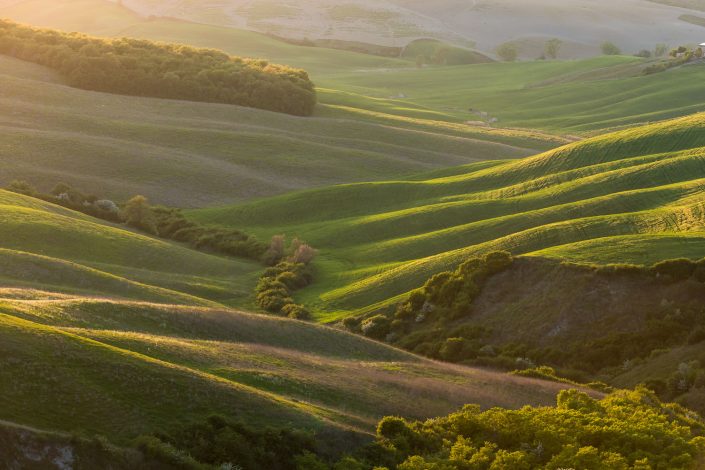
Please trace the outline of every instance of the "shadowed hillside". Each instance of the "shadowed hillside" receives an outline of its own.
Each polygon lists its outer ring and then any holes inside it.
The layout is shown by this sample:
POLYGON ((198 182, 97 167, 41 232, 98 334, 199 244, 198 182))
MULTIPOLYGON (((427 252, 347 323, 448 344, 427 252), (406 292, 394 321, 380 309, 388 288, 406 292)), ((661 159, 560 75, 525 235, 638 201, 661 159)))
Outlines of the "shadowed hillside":
POLYGON ((3 351, 2 419, 39 427, 106 435, 121 443, 140 434, 169 430, 215 413, 249 424, 283 426, 339 434, 345 430, 368 433, 382 415, 393 413, 420 418, 446 413, 468 402, 512 407, 549 403, 561 385, 431 362, 353 335, 305 323, 222 310, 97 300, 32 291, 4 290, 0 304, 0 347, 3 351), (73 413, 79 405, 82 413, 73 413))

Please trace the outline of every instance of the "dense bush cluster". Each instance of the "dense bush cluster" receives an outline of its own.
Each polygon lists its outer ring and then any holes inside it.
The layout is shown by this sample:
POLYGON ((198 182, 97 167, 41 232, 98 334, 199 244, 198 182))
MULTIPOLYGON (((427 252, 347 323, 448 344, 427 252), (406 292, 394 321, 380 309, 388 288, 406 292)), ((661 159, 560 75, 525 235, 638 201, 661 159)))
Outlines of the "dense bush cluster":
POLYGON ((559 392, 556 407, 525 407, 519 410, 493 409, 482 412, 479 406, 467 405, 460 411, 441 418, 413 422, 397 417, 385 417, 378 424, 375 441, 341 458, 316 455, 315 441, 311 435, 297 431, 277 430, 253 430, 215 416, 202 424, 190 425, 173 434, 144 437, 138 440, 139 449, 151 458, 185 469, 214 468, 265 468, 275 470, 547 470, 567 469, 594 470, 682 470, 699 468, 705 458, 705 424, 699 416, 678 405, 662 403, 652 392, 642 387, 632 391, 620 390, 598 400, 574 389, 559 392))
POLYGON ((301 431, 282 429, 253 429, 238 423, 234 423, 214 415, 202 423, 190 425, 172 434, 158 434, 154 436, 144 436, 138 439, 137 446, 142 453, 156 460, 170 464, 170 468, 193 469, 251 469, 296 470, 300 468, 298 462, 314 451, 315 443, 312 436, 301 431))
POLYGON ((270 313, 295 319, 306 320, 310 318, 310 313, 303 305, 297 304, 292 297, 293 292, 309 285, 313 280, 313 271, 310 264, 295 261, 289 259, 267 269, 256 287, 256 302, 259 307, 270 313))
POLYGON ((159 207, 153 207, 152 211, 156 233, 160 237, 186 243, 199 250, 205 250, 232 256, 249 258, 255 260, 261 260, 267 249, 267 245, 251 235, 235 229, 205 226, 186 219, 179 209, 159 207))
POLYGON ((159 237, 189 244, 195 249, 213 252, 231 256, 249 258, 260 262, 268 246, 255 237, 235 229, 206 226, 187 220, 179 209, 151 206, 145 197, 138 195, 129 200, 120 210, 121 220, 128 225, 159 237))
POLYGON ((50 30, 33 28, 6 21, 0 21, 0 53, 53 68, 65 76, 71 86, 89 90, 139 96, 234 104, 303 116, 312 115, 316 102, 316 95, 313 84, 305 71, 268 63, 263 60, 247 59, 230 56, 220 51, 134 39, 100 39, 74 33, 68 34, 50 30))
POLYGON ((680 47, 673 49, 668 53, 669 57, 665 60, 660 61, 650 65, 644 69, 644 74, 648 75, 663 72, 671 68, 677 67, 703 58, 703 49, 699 47, 695 49, 691 49, 690 47, 680 46, 680 47))
POLYGON ((32 185, 24 181, 13 181, 7 188, 9 191, 33 197, 99 218, 113 222, 120 222, 121 220, 118 206, 112 201, 105 199, 100 199, 96 196, 91 194, 85 194, 78 190, 64 183, 58 183, 50 193, 43 193, 39 191, 32 185))
POLYGON ((345 321, 345 326, 349 329, 360 332, 369 337, 377 339, 386 339, 400 346, 428 356, 455 361, 467 356, 470 349, 479 353, 480 348, 474 340, 483 334, 482 328, 462 328, 458 331, 447 328, 449 322, 470 316, 472 301, 480 292, 482 286, 489 277, 502 271, 510 266, 513 261, 511 254, 504 252, 492 252, 481 258, 473 258, 463 263, 454 271, 443 272, 434 276, 420 289, 411 293, 408 300, 399 305, 395 312, 359 319, 352 318, 345 321))
POLYGON ((420 322, 437 318, 448 318, 453 319, 468 315, 471 302, 480 292, 481 286, 488 277, 500 272, 509 267, 513 261, 511 254, 504 252, 492 252, 481 258, 473 258, 463 263, 453 272, 444 272, 437 274, 427 281, 423 288, 411 294, 408 300, 399 307, 395 315, 396 319, 406 322, 420 322))
POLYGON ((114 222, 122 222, 132 227, 159 237, 189 244, 195 249, 261 261, 270 262, 270 258, 264 259, 264 255, 268 252, 268 246, 253 236, 235 229, 206 226, 187 220, 179 209, 151 206, 146 197, 138 195, 132 198, 125 204, 119 205, 113 201, 86 194, 64 183, 58 183, 50 193, 41 193, 28 183, 23 181, 14 181, 6 188, 10 191, 30 196, 69 208, 91 216, 114 222))
MULTIPOLYGON (((599 380, 606 380, 649 360, 658 351, 705 343, 705 307, 696 303, 674 305, 658 304, 644 314, 644 320, 633 330, 617 331, 598 337, 589 337, 579 341, 537 344, 518 342, 497 342, 495 332, 473 320, 472 302, 479 294, 487 278, 511 265, 511 257, 505 253, 493 253, 482 259, 469 260, 453 272, 445 272, 432 277, 423 288, 411 294, 408 299, 394 310, 381 311, 370 316, 347 318, 343 323, 347 329, 377 339, 384 340, 404 349, 432 358, 461 364, 502 369, 521 375, 575 384, 585 384, 602 392, 610 389, 599 380)), ((649 266, 620 265, 600 266, 579 266, 575 268, 593 270, 598 276, 630 278, 665 284, 685 282, 705 284, 705 260, 672 259, 649 266)), ((663 399, 679 401, 698 411, 705 411, 705 354, 675 367, 670 376, 654 378, 646 384, 663 399)))
POLYGON ((560 392, 556 407, 526 407, 520 410, 493 409, 482 413, 478 406, 467 406, 460 411, 447 417, 421 422, 408 422, 399 418, 389 417, 382 420, 378 427, 377 451, 373 454, 379 459, 371 463, 401 470, 511 469, 516 470, 575 468, 583 470, 690 469, 702 462, 705 450, 705 438, 701 437, 704 422, 698 416, 677 405, 662 404, 651 391, 641 388, 634 391, 618 391, 601 400, 596 400, 581 392, 573 390, 560 392))

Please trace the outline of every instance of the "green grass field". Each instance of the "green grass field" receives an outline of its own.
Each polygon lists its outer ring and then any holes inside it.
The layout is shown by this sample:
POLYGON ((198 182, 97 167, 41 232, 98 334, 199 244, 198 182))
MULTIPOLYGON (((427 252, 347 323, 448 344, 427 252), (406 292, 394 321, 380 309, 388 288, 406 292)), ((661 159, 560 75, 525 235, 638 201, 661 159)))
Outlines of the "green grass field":
POLYGON ((122 444, 139 434, 170 429, 217 413, 253 425, 285 426, 340 434, 345 431, 368 434, 381 416, 392 413, 419 418, 445 414, 468 402, 491 406, 517 407, 526 404, 549 404, 561 385, 491 372, 438 364, 350 334, 309 324, 218 309, 98 300, 26 290, 3 289, 0 293, 0 330, 2 357, 0 419, 60 431, 105 435, 122 444), (350 380, 350 371, 355 370, 355 380, 350 380))
POLYGON ((141 192, 157 202, 183 207, 202 207, 241 201, 334 184, 408 177, 412 174, 479 161, 524 157, 569 142, 563 135, 585 135, 612 128, 688 114, 703 109, 705 96, 699 86, 700 66, 685 67, 649 76, 642 76, 646 61, 631 57, 605 57, 576 61, 543 61, 418 68, 413 62, 316 47, 298 47, 252 32, 165 19, 145 20, 107 1, 75 0, 59 3, 35 0, 0 9, 3 16, 40 25, 110 36, 130 36, 219 48, 235 54, 258 57, 307 69, 317 84, 320 102, 314 119, 302 119, 232 106, 145 99, 86 92, 65 87, 51 71, 0 57, 0 134, 4 138, 0 153, 6 182, 14 178, 33 180, 45 189, 59 180, 120 200, 141 192), (489 128, 481 121, 499 120, 489 128))
POLYGON ((206 254, 172 243, 145 236, 64 208, 35 199, 0 190, 0 237, 2 244, 0 251, 0 276, 4 285, 54 289, 58 291, 160 302, 202 305, 227 304, 247 304, 261 267, 258 263, 206 254))
MULTIPOLYGON (((0 8, 0 15, 41 25, 107 36, 132 36, 215 48, 308 69, 317 85, 320 103, 313 118, 301 118, 233 106, 128 97, 72 89, 51 70, 0 56, 0 184, 23 178, 46 192, 59 182, 120 202, 138 193, 155 202, 184 208, 193 221, 238 228, 265 240, 277 234, 301 238, 318 250, 314 284, 295 294, 321 324, 372 311, 401 299, 433 275, 490 250, 510 250, 514 255, 595 264, 651 264, 667 258, 705 258, 705 114, 691 114, 705 107, 701 64, 645 76, 646 60, 630 57, 601 57, 577 61, 534 61, 416 68, 414 60, 392 59, 330 49, 295 46, 256 33, 166 19, 142 19, 111 3, 97 0, 34 0, 0 8)), ((233 308, 254 309, 253 290, 265 267, 258 263, 204 253, 28 197, 0 190, 0 419, 51 430, 105 435, 122 445, 141 433, 169 430, 216 413, 251 425, 309 429, 351 440, 370 434, 383 415, 421 419, 446 414, 467 403, 511 408, 550 404, 564 385, 430 361, 372 341, 320 325, 240 312, 233 308)), ((617 382, 632 386, 649 374, 637 369, 617 382)))
POLYGON ((302 293, 301 300, 318 309, 320 320, 331 320, 347 313, 389 301, 422 284, 430 275, 450 268, 472 255, 500 249, 517 254, 530 254, 591 263, 628 263, 647 264, 674 257, 702 258, 705 254, 703 198, 705 169, 705 115, 701 114, 593 138, 522 160, 507 162, 486 162, 406 180, 340 186, 292 194, 238 206, 191 211, 197 220, 246 228, 264 237, 280 232, 301 237, 321 250, 316 284, 302 293))
MULTIPOLYGON (((380 417, 390 414, 421 418, 445 414, 468 402, 507 407, 550 403, 560 385, 516 378, 500 373, 438 364, 350 334, 312 324, 229 310, 221 304, 248 305, 262 265, 206 254, 175 244, 145 236, 36 199, 0 190, 0 322, 1 352, 0 419, 44 429, 104 435, 123 445, 142 433, 168 430, 216 413, 253 425, 284 426, 323 432, 330 438, 351 431, 359 437, 371 432, 380 417)), ((346 436, 345 440, 352 446, 357 438, 346 436)))
POLYGON ((141 193, 158 202, 184 207, 199 207, 283 193, 292 190, 345 182, 384 178, 485 159, 514 158, 534 153, 531 148, 550 148, 556 139, 531 133, 517 137, 504 132, 492 132, 428 121, 401 121, 383 126, 353 118, 323 116, 305 119, 233 106, 136 98, 82 91, 63 86, 57 77, 44 69, 7 58, 0 58, 0 133, 2 140, 0 159, 5 169, 2 180, 6 183, 15 178, 27 179, 48 190, 55 182, 62 181, 111 198, 122 199, 141 193))

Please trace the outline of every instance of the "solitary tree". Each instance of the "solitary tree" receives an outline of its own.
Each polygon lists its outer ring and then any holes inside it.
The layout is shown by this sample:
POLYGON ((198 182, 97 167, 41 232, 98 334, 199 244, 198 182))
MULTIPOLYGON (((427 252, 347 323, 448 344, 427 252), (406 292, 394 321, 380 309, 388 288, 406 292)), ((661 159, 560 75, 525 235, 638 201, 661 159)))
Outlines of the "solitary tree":
POLYGON ((311 263, 317 254, 317 251, 307 244, 303 243, 296 247, 291 256, 290 261, 294 263, 308 264, 311 263))
POLYGON ((285 235, 276 235, 272 237, 269 247, 265 253, 263 257, 263 261, 268 265, 273 266, 280 262, 283 258, 285 253, 285 235))
POLYGON ((619 47, 613 43, 609 41, 605 41, 601 46, 602 53, 605 55, 619 55, 622 53, 619 47))
POLYGON ((557 59, 559 53, 563 43, 560 39, 555 38, 546 42, 545 47, 545 55, 549 58, 553 59, 557 59))
POLYGON ((496 51, 497 54, 503 61, 510 62, 516 61, 518 57, 518 51, 515 45, 508 43, 504 43, 497 48, 496 51))
POLYGON ((126 224, 153 234, 157 233, 155 218, 151 208, 146 197, 138 195, 128 201, 122 211, 121 216, 126 224))

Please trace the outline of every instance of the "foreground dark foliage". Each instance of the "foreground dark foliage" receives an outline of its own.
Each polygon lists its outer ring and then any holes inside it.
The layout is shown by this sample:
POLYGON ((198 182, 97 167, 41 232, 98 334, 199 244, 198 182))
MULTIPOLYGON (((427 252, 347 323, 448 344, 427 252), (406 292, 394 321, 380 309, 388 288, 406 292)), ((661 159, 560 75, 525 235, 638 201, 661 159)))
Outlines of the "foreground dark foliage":
POLYGON ((138 440, 138 448, 147 455, 168 461, 178 468, 229 468, 287 470, 297 470, 297 458, 307 453, 312 453, 315 449, 315 442, 312 435, 300 431, 281 429, 255 429, 214 416, 202 423, 190 425, 170 435, 164 434, 143 437, 138 440))
POLYGON ((704 424, 702 418, 678 405, 662 403, 652 392, 640 387, 633 391, 617 391, 599 400, 575 389, 560 392, 554 407, 525 407, 519 410, 493 409, 483 412, 478 406, 470 405, 446 417, 414 422, 397 417, 385 417, 379 422, 375 441, 360 448, 351 455, 333 458, 317 455, 314 437, 297 431, 255 430, 217 418, 211 418, 205 423, 188 426, 172 435, 160 435, 140 439, 140 449, 148 455, 170 461, 178 468, 265 468, 275 470, 462 470, 520 470, 573 468, 584 470, 647 470, 660 469, 683 470, 701 468, 705 454, 704 424))

